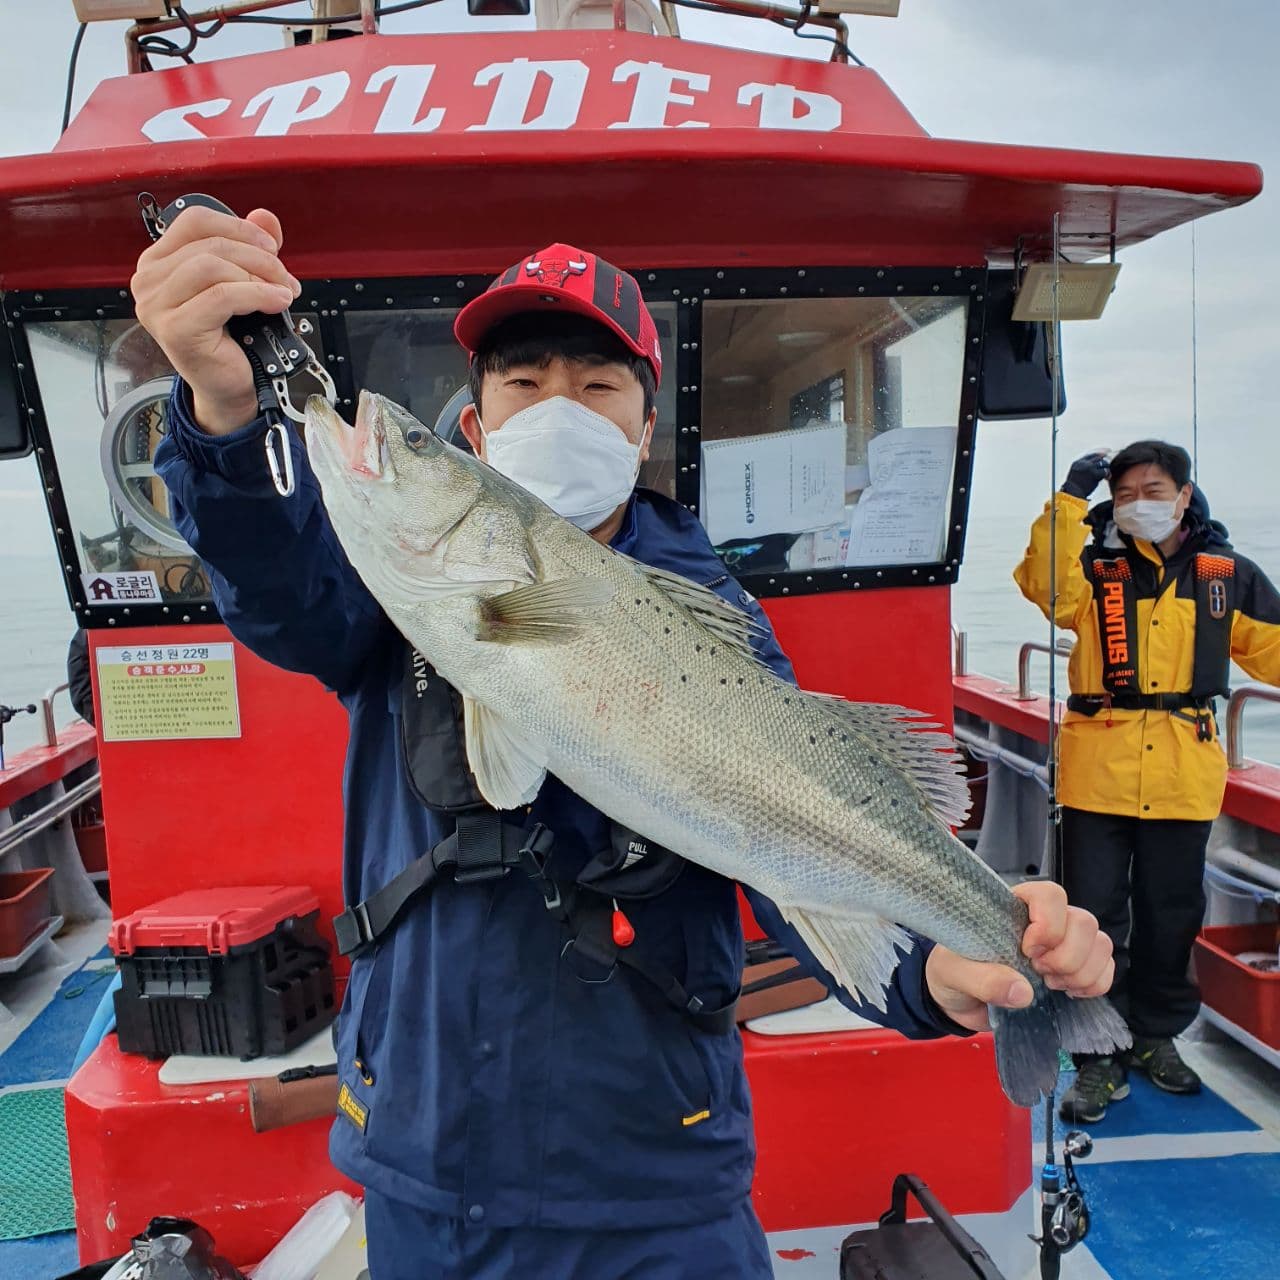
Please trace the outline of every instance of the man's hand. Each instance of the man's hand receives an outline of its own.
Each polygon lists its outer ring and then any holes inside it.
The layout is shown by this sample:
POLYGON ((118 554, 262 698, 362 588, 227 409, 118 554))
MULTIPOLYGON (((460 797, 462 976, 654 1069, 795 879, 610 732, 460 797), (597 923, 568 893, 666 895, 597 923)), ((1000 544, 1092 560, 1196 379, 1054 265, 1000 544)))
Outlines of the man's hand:
POLYGON ((131 284, 138 320, 155 339, 175 369, 192 388, 195 419, 209 433, 222 436, 246 424, 258 414, 251 369, 246 356, 224 327, 232 316, 260 312, 276 314, 286 311, 301 291, 300 283, 288 272, 278 256, 283 238, 279 220, 269 211, 257 209, 244 219, 195 205, 178 216, 157 242, 141 253, 131 284))
POLYGON ((1076 460, 1072 465, 1062 486, 1062 493, 1088 500, 1109 473, 1108 455, 1102 451, 1095 451, 1076 460))
MULTIPOLYGON (((1038 881, 1019 884, 1012 891, 1028 905, 1031 920, 1022 940, 1022 950, 1047 986, 1078 998, 1104 995, 1109 991, 1114 975, 1111 939, 1100 930, 1095 916, 1081 909, 1069 906, 1064 889, 1053 882, 1038 881)), ((937 945, 926 960, 926 984, 935 1003, 955 1022, 974 1031, 988 1030, 987 1004, 1008 1008, 1028 1007, 1034 997, 1029 983, 1010 967, 967 959, 937 945)))

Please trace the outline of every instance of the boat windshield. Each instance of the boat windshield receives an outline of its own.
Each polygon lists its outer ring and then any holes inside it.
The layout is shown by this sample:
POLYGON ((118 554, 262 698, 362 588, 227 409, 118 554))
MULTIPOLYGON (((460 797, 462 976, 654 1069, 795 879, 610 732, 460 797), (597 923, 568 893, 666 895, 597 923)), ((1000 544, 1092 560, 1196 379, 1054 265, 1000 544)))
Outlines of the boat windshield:
MULTIPOLYGON (((696 510, 729 568, 761 594, 840 588, 857 568, 872 567, 885 584, 934 580, 922 566, 942 566, 962 524, 967 465, 956 453, 966 390, 977 371, 970 345, 980 340, 969 311, 981 301, 968 279, 851 279, 800 271, 788 276, 806 291, 789 297, 772 275, 711 273, 663 280, 647 272, 649 299, 668 371, 658 396, 656 430, 640 482, 696 510)), ((166 409, 172 374, 163 354, 135 320, 91 303, 69 316, 50 306, 23 326, 57 467, 54 507, 63 502, 71 544, 67 572, 85 609, 112 608, 108 621, 202 621, 212 613, 210 581, 173 524, 168 492, 154 470, 154 452, 167 433, 166 409), (161 606, 139 619, 133 605, 161 606)), ((467 359, 452 335, 458 300, 424 280, 392 297, 349 304, 342 284, 336 308, 319 299, 294 317, 310 322, 309 341, 337 380, 340 411, 349 418, 358 388, 375 388, 451 439, 467 397, 467 359)), ((291 398, 300 405, 315 385, 303 372, 291 398)), ((456 286, 463 296, 485 286, 478 280, 456 286)))

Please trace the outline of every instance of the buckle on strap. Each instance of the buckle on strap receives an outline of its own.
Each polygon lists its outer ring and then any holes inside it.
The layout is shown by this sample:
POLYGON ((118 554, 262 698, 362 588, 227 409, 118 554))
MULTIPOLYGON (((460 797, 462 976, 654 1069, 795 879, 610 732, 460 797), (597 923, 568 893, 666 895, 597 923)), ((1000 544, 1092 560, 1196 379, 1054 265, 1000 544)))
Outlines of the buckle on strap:
POLYGON ((367 947, 374 939, 374 933, 371 927, 366 902, 360 902, 333 919, 333 926, 338 953, 343 957, 355 954, 367 947))
POLYGON ((503 857, 503 821, 496 811, 486 810, 480 812, 459 814, 456 819, 454 850, 454 881, 459 884, 481 882, 500 878, 506 875, 509 868, 503 857))
POLYGON ((561 910, 562 902, 559 884, 548 875, 549 856, 554 842, 554 835, 541 823, 535 823, 519 850, 519 858, 528 876, 543 895, 545 908, 550 911, 561 910))

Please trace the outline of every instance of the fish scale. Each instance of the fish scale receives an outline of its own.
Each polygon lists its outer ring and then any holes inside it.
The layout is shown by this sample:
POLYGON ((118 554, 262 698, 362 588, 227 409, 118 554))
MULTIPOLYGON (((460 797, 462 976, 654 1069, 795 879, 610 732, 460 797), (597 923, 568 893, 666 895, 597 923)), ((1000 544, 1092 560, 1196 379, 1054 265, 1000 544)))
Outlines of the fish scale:
POLYGON ((770 896, 833 980, 883 1009, 884 989, 912 930, 973 959, 1007 964, 1025 976, 1035 996, 1027 1010, 990 1009, 1001 1082, 1014 1101, 1032 1106, 1057 1081, 1058 1048, 1104 1053, 1127 1041, 1125 1025, 1104 998, 1074 1001, 1047 989, 1020 951, 1028 908, 948 828, 968 809, 953 743, 907 709, 847 702, 795 689, 757 661, 750 647, 752 621, 709 591, 606 549, 503 475, 440 440, 402 408, 365 394, 352 432, 323 400, 308 404, 307 445, 330 518, 354 568, 401 632, 463 696, 468 758, 485 799, 502 810, 530 801, 548 770, 599 810, 677 853, 770 896))

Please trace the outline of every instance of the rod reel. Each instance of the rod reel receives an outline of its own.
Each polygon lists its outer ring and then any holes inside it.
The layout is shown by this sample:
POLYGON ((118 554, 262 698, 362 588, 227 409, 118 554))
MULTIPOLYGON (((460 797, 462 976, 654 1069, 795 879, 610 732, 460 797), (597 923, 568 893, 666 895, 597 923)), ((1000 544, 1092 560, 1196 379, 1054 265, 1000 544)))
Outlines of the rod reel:
POLYGON ((1061 1257, 1086 1238, 1091 1224, 1091 1218, 1084 1191, 1076 1173, 1074 1160, 1085 1158, 1093 1151, 1093 1141, 1089 1134, 1074 1129, 1066 1135, 1062 1143, 1063 1157, 1062 1164, 1046 1163, 1042 1168, 1040 1182, 1041 1204, 1041 1236, 1031 1238, 1040 1248, 1040 1280, 1059 1280, 1061 1257))

